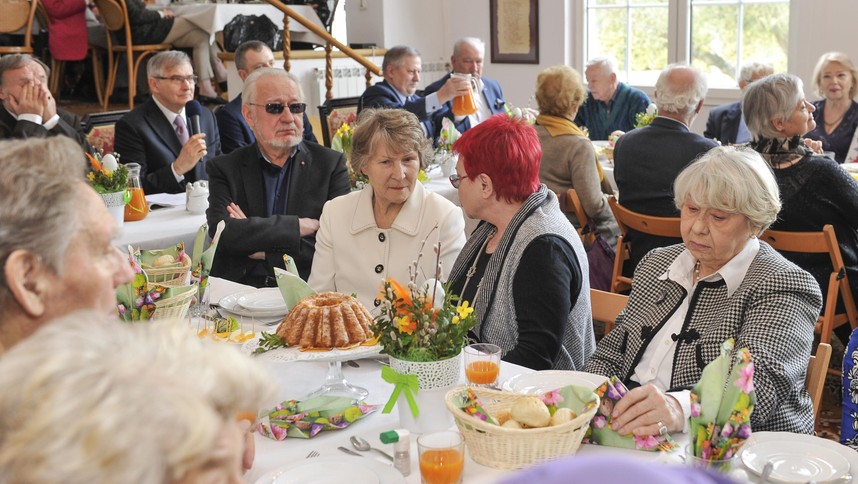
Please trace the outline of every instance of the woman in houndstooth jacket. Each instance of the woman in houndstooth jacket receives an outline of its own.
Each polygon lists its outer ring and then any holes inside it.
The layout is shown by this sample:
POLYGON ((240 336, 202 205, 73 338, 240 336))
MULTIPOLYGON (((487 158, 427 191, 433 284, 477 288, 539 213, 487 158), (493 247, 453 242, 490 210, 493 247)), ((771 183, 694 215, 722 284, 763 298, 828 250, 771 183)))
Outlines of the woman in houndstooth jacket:
POLYGON ((721 343, 731 337, 736 339, 736 348, 748 347, 754 360, 757 405, 750 418, 753 430, 771 430, 813 433, 813 408, 803 384, 811 350, 814 326, 822 301, 820 289, 811 275, 788 261, 756 237, 776 219, 780 206, 778 186, 770 169, 756 152, 728 147, 714 148, 684 170, 674 184, 675 201, 681 212, 682 244, 651 251, 637 267, 628 305, 618 318, 616 328, 601 341, 587 365, 587 371, 608 376, 617 375, 633 388, 615 407, 613 427, 622 434, 648 435, 685 430, 690 405, 688 388, 699 380, 704 366, 718 356, 721 343))

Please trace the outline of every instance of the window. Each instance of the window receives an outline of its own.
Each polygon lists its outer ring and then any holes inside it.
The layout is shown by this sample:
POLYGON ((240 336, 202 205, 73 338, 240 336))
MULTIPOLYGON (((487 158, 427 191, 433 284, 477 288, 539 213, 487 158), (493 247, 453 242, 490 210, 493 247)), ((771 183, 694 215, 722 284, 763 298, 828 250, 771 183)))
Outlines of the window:
POLYGON ((587 29, 585 59, 609 55, 617 59, 621 79, 636 85, 654 85, 660 70, 670 62, 690 62, 708 74, 710 88, 735 88, 740 67, 744 62, 757 60, 772 63, 776 72, 784 72, 787 66, 789 18, 789 0, 586 0, 587 29))

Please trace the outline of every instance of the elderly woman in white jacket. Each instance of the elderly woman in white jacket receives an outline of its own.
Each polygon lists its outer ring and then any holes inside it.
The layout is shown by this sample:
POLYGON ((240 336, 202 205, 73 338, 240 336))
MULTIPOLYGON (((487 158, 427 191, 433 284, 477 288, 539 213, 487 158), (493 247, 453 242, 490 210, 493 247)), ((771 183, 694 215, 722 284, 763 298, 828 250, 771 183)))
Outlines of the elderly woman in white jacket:
POLYGON ((354 172, 365 175, 369 182, 364 189, 329 201, 324 206, 316 239, 316 248, 309 284, 316 291, 334 291, 357 294, 359 300, 371 310, 376 306, 376 299, 383 278, 392 278, 405 285, 410 280, 408 266, 416 260, 423 246, 423 255, 414 283, 419 284, 435 277, 436 255, 432 247, 440 242, 440 260, 443 273, 436 279, 445 280, 465 241, 464 220, 461 210, 445 198, 425 190, 417 180, 418 173, 431 155, 430 146, 415 115, 400 109, 369 109, 361 112, 354 130, 350 163, 354 172))

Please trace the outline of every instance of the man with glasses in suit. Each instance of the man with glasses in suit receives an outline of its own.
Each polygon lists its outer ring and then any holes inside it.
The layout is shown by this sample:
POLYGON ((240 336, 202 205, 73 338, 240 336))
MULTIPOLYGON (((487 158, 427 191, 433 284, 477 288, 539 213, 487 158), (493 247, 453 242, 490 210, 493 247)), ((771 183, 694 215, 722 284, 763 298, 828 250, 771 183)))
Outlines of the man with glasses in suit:
POLYGON ((308 279, 315 250, 315 236, 324 204, 329 200, 349 192, 349 176, 342 153, 302 140, 303 116, 306 106, 299 82, 294 75, 281 69, 260 68, 246 78, 242 96, 242 112, 256 139, 254 143, 212 160, 207 166, 210 185, 209 207, 207 218, 212 235, 221 220, 226 222, 214 260, 211 275, 258 287, 276 287, 273 267, 284 267, 284 254, 292 257, 302 278, 308 279))
POLYGON ((182 51, 168 51, 156 54, 147 63, 148 83, 152 98, 138 106, 119 120, 116 125, 114 151, 120 154, 120 163, 140 163, 141 169, 140 176, 145 193, 179 193, 185 191, 186 183, 207 179, 205 164, 220 153, 220 138, 213 112, 200 106, 199 121, 200 133, 192 132, 192 120, 186 112, 186 104, 193 99, 195 85, 198 78, 194 75, 190 58, 182 51))

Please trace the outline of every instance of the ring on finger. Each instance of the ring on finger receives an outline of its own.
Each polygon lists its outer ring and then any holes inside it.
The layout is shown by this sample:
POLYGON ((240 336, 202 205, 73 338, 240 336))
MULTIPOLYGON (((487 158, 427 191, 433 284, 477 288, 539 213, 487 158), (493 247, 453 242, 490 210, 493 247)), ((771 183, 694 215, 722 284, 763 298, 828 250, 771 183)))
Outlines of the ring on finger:
POLYGON ((668 428, 660 421, 657 422, 658 430, 658 434, 662 436, 668 434, 668 428))

